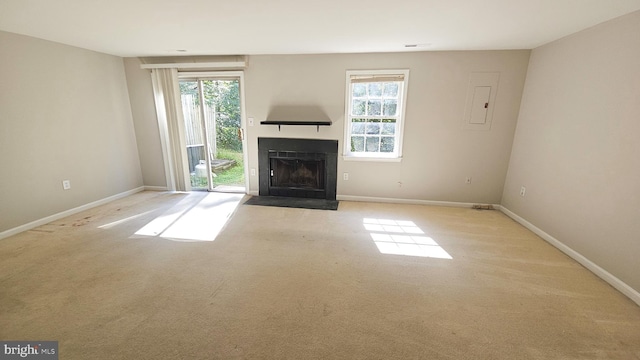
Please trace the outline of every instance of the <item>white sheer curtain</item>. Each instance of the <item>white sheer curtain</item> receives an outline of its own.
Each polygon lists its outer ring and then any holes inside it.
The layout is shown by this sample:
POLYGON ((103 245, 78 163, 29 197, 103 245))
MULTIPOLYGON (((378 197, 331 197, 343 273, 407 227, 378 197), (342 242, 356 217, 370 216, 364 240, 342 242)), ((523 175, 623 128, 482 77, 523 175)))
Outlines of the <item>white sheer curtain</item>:
POLYGON ((152 69, 152 79, 156 109, 160 133, 161 142, 163 153, 165 160, 165 171, 167 182, 167 188, 171 191, 190 191, 190 187, 188 161, 186 156, 184 136, 184 124, 180 98, 180 94, 177 69, 173 68, 152 69))

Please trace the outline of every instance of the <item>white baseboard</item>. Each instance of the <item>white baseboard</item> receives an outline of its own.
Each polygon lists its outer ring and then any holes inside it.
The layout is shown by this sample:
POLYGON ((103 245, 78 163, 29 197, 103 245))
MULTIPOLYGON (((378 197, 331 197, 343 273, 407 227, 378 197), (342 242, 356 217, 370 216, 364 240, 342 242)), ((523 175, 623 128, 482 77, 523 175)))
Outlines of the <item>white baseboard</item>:
POLYGON ((502 205, 499 209, 508 216, 528 229, 579 263, 629 298, 640 306, 640 293, 616 277, 588 259, 576 251, 572 249, 560 241, 511 211, 502 205))
MULTIPOLYGON (((390 198, 370 197, 358 196, 344 195, 337 195, 337 200, 364 202, 390 203, 422 205, 456 207, 469 208, 478 203, 451 202, 447 201, 436 201, 430 200, 410 199, 390 198)), ((499 208, 499 205, 492 205, 497 209, 499 208)))
POLYGON ((248 191, 247 194, 250 195, 255 196, 259 196, 259 191, 248 191))
POLYGON ((168 191, 168 188, 165 186, 144 186, 144 191, 160 191, 160 192, 164 191, 168 191))
POLYGON ((145 190, 145 186, 142 186, 137 188, 121 193, 99 200, 74 208, 42 218, 14 228, 1 232, 0 233, 0 240, 34 228, 60 219, 110 202, 145 190))

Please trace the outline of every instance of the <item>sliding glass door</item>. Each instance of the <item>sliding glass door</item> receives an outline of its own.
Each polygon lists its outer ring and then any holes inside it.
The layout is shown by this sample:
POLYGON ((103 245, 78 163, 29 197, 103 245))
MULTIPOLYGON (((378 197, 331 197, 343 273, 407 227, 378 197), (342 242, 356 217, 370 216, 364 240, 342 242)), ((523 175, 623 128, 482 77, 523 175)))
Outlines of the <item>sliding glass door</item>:
POLYGON ((188 160, 190 181, 192 189, 200 190, 236 192, 245 192, 245 172, 241 122, 242 114, 239 78, 213 77, 209 78, 182 78, 180 82, 180 88, 184 122, 186 151, 188 160))

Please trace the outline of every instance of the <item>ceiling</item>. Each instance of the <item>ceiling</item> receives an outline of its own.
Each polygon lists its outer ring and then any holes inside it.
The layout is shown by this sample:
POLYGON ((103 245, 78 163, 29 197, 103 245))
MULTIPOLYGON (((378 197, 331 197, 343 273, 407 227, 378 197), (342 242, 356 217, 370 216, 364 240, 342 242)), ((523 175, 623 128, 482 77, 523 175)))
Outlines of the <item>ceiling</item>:
POLYGON ((640 0, 346 0, 181 0, 0 0, 0 30, 26 35, 120 56, 232 55, 382 52, 444 50, 530 49, 605 21, 640 9, 640 0))

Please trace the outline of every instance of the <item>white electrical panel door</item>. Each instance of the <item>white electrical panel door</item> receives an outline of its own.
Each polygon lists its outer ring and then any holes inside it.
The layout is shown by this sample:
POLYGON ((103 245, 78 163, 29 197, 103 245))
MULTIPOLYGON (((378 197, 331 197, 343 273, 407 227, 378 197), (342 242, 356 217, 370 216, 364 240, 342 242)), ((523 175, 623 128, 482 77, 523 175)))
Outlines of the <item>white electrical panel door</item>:
POLYGON ((487 119, 487 114, 488 110, 491 91, 491 86, 475 86, 474 92, 469 123, 472 124, 485 124, 487 119))
POLYGON ((470 74, 467 92, 467 97, 462 126, 463 129, 476 130, 490 130, 500 74, 493 72, 475 72, 470 74))

